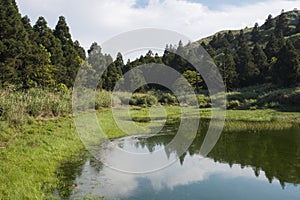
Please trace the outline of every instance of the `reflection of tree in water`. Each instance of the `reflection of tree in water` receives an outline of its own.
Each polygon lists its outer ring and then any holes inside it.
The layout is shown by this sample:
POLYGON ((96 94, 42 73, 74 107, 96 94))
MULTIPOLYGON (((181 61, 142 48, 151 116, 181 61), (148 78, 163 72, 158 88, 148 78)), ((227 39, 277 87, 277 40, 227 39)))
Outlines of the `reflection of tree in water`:
POLYGON ((56 172, 56 176, 57 176, 59 180, 57 188, 57 192, 60 198, 63 199, 68 199, 70 196, 75 186, 76 188, 76 183, 74 183, 76 177, 81 176, 84 165, 84 162, 85 164, 88 153, 85 151, 83 151, 78 154, 80 155, 75 155, 72 157, 67 159, 67 161, 61 163, 57 171, 56 172))
MULTIPOLYGON (((275 179, 279 180, 283 188, 285 187, 285 183, 300 184, 300 134, 295 130, 286 130, 284 131, 262 131, 254 133, 245 132, 223 133, 217 144, 209 154, 208 157, 213 159, 215 162, 228 163, 231 168, 233 164, 240 164, 241 168, 248 167, 252 167, 255 175, 258 177, 263 170, 270 183, 275 179)), ((146 138, 139 139, 141 147, 146 147, 151 153, 155 148, 157 146, 166 146, 174 137, 176 132, 173 134, 164 134, 160 134, 146 138)), ((190 156, 201 153, 199 152, 207 130, 207 126, 205 126, 205 122, 200 122, 200 129, 196 137, 188 150, 190 156)), ((175 153, 178 155, 177 150, 168 148, 169 149, 165 149, 167 156, 171 153, 175 153)), ((183 164, 185 158, 188 154, 184 154, 179 157, 180 163, 183 164)))
MULTIPOLYGON (((258 177, 263 170, 270 183, 275 179, 279 180, 284 189, 285 183, 300 184, 300 137, 299 130, 287 130, 283 131, 277 131, 245 132, 241 132, 223 133, 215 147, 207 156, 217 162, 226 163, 231 167, 235 164, 239 164, 241 168, 248 167, 252 167, 254 174, 258 177)), ((165 152, 168 157, 172 154, 177 155, 182 166, 187 156, 199 155, 201 146, 204 140, 208 123, 205 121, 201 121, 198 133, 189 148, 187 152, 180 156, 179 155, 178 149, 167 146, 171 142, 175 136, 178 125, 173 126, 173 132, 171 126, 167 126, 158 134, 152 136, 134 137, 135 141, 135 148, 147 148, 150 152, 165 147, 165 152)), ((67 162, 62 163, 57 173, 60 180, 58 190, 60 197, 64 199, 69 197, 73 189, 72 185, 76 177, 80 176, 86 160, 89 159, 89 165, 99 173, 103 169, 103 164, 99 161, 91 156, 85 154, 72 158, 67 162)), ((183 143, 190 140, 190 134, 184 134, 179 138, 183 143)))
POLYGON ((242 168, 246 166, 251 166, 253 169, 256 176, 259 176, 260 170, 264 171, 270 183, 275 179, 279 180, 284 189, 285 183, 300 184, 300 134, 295 130, 287 130, 285 131, 268 131, 257 133, 231 133, 223 134, 220 140, 213 150, 208 156, 218 162, 227 163, 231 166, 234 164, 240 164, 242 168))
POLYGON ((103 168, 103 163, 94 157, 92 155, 89 160, 90 162, 90 166, 94 168, 92 169, 95 169, 98 174, 103 168))

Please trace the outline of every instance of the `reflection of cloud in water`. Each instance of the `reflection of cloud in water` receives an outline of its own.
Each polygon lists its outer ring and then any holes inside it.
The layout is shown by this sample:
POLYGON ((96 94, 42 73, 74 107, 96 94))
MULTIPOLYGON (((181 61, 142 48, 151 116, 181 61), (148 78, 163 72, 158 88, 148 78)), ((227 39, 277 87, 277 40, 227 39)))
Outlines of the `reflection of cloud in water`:
MULTIPOLYGON (((207 158, 203 159, 199 156, 196 155, 192 156, 187 155, 182 166, 179 161, 167 168, 157 172, 149 174, 138 175, 126 174, 118 172, 107 167, 103 167, 102 171, 96 172, 87 162, 81 175, 77 180, 79 186, 74 192, 74 196, 80 195, 81 192, 82 195, 103 196, 107 197, 108 199, 120 197, 128 197, 134 193, 135 191, 139 189, 139 181, 141 178, 149 181, 153 189, 157 192, 164 189, 174 190, 176 186, 181 186, 196 183, 203 181, 208 180, 211 175, 218 175, 225 179, 229 179, 241 177, 257 179, 254 174, 252 169, 247 167, 248 168, 241 169, 240 165, 234 165, 230 168, 228 164, 217 163, 212 160, 207 158)), ((264 180, 261 175, 259 179, 264 180)))

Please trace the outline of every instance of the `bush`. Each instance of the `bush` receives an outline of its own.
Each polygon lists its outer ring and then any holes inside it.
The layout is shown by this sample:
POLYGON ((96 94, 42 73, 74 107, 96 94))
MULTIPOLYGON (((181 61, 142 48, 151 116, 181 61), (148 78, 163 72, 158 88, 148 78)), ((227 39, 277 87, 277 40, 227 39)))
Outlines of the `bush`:
POLYGON ((158 98, 158 102, 162 104, 177 105, 178 103, 178 101, 176 97, 170 93, 162 93, 164 94, 160 94, 158 98))
POLYGON ((151 106, 156 105, 158 101, 156 97, 150 94, 133 94, 130 100, 129 99, 129 103, 130 105, 139 106, 151 106))
POLYGON ((227 108, 230 109, 234 109, 240 107, 240 102, 237 100, 231 100, 233 101, 228 101, 227 104, 227 108))
POLYGON ((198 95, 197 97, 200 109, 201 108, 206 108, 211 107, 211 102, 210 97, 203 95, 198 95))
POLYGON ((95 104, 95 109, 106 108, 112 107, 111 106, 111 93, 104 90, 100 91, 96 91, 95 104))

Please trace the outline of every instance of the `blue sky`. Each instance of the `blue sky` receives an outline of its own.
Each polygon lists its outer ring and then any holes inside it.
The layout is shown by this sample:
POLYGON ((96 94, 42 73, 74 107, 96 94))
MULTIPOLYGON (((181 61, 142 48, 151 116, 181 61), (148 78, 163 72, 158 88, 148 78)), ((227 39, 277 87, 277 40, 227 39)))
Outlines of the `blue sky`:
POLYGON ((197 40, 215 33, 222 30, 234 29, 238 30, 247 27, 252 27, 257 21, 261 26, 270 13, 274 16, 279 15, 282 9, 287 11, 296 8, 300 9, 300 0, 296 0, 292 1, 288 0, 253 0, 239 1, 229 0, 225 1, 213 0, 84 0, 16 0, 19 8, 22 15, 28 15, 34 25, 39 16, 44 16, 48 22, 49 27, 54 28, 59 16, 65 16, 70 27, 73 38, 79 40, 86 49, 95 41, 101 44, 115 35, 128 31, 143 28, 153 28, 166 29, 178 32, 185 35, 193 41, 197 40))

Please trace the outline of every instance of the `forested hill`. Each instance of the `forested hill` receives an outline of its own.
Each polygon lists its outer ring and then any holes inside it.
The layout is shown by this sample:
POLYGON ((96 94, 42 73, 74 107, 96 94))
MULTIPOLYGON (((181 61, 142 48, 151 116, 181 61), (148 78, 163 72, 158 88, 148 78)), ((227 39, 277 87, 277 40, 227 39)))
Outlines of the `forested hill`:
MULTIPOLYGON (((79 42, 73 40, 65 18, 60 16, 54 30, 48 27, 46 19, 42 17, 32 24, 27 16, 22 17, 14 0, 0 0, 0 88, 12 85, 19 89, 27 89, 33 87, 46 87, 55 88, 62 85, 72 87, 78 70, 83 62, 93 63, 97 60, 104 64, 111 63, 100 81, 98 87, 107 90, 112 90, 116 82, 129 70, 139 65, 147 63, 162 63, 172 67, 182 73, 195 88, 205 88, 205 84, 191 65, 179 56, 171 52, 185 52, 190 59, 197 56, 197 50, 200 46, 204 47, 213 58, 220 70, 228 90, 233 90, 244 87, 268 83, 276 87, 288 87, 297 86, 300 80, 300 66, 299 62, 300 48, 300 11, 296 10, 282 13, 274 18, 270 15, 262 26, 256 25, 252 28, 247 28, 237 31, 223 31, 212 36, 190 44, 185 45, 180 42, 176 46, 168 45, 163 56, 154 55, 151 51, 135 60, 124 63, 122 55, 119 53, 114 61, 112 57, 101 52, 101 48, 97 43, 93 43, 87 52, 81 47, 79 42)), ((97 66, 89 65, 89 74, 97 73, 97 66)))
POLYGON ((300 43, 300 10, 295 10, 287 12, 283 12, 278 16, 274 18, 270 14, 264 24, 260 26, 256 23, 253 28, 247 28, 236 31, 231 30, 227 31, 222 31, 212 36, 200 40, 191 45, 197 46, 202 45, 209 53, 213 57, 221 72, 228 88, 235 88, 258 84, 271 82, 275 85, 287 87, 299 84, 300 67, 299 65, 300 43))

